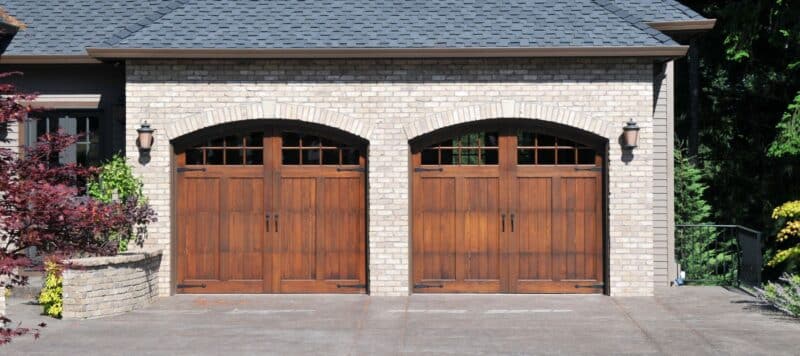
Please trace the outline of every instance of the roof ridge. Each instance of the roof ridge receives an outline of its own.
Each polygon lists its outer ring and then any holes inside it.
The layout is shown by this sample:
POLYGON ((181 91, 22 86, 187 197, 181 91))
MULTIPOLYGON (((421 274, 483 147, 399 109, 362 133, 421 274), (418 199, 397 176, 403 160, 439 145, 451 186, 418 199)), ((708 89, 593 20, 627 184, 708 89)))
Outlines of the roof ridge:
POLYGON ((105 39, 100 42, 107 46, 112 46, 131 36, 137 32, 152 24, 170 13, 182 7, 192 0, 170 0, 165 2, 161 5, 156 7, 151 11, 145 14, 140 18, 129 24, 123 26, 113 33, 112 33, 105 39))
POLYGON ((615 5, 609 0, 589 0, 611 14, 619 17, 663 44, 674 44, 672 38, 644 23, 638 20, 638 18, 627 11, 615 5))

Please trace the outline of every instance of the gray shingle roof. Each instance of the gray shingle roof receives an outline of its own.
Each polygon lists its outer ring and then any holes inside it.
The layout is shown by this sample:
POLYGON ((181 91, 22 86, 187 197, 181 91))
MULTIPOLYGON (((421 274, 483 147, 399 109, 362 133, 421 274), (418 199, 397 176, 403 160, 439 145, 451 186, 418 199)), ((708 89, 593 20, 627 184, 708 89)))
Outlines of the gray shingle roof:
POLYGON ((678 9, 674 0, 656 0, 666 11, 641 0, 574 0, 568 1, 526 0, 289 0, 278 1, 258 0, 46 0, 26 1, 0 0, 0 4, 30 27, 20 32, 5 54, 18 55, 32 54, 56 55, 85 54, 86 47, 137 48, 266 48, 277 49, 300 48, 428 48, 603 47, 652 47, 677 45, 669 37, 642 24, 641 13, 654 14, 653 20, 659 20, 678 9))
POLYGON ((20 31, 7 49, 6 54, 19 55, 86 55, 85 48, 100 44, 112 33, 141 21, 148 15, 158 10, 166 11, 171 1, 113 0, 34 0, 30 1, 14 0, 0 0, 0 6, 27 25, 27 29, 20 31))
POLYGON ((688 7, 675 0, 610 0, 617 6, 623 8, 643 22, 658 22, 681 21, 704 20, 704 17, 688 7))

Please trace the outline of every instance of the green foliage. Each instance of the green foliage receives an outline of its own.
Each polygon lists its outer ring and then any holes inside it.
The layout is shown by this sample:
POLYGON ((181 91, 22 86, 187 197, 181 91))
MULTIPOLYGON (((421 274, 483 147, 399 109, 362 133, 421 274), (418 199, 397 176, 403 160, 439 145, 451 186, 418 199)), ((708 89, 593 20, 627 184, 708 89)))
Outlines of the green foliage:
POLYGON ((116 199, 122 201, 131 197, 140 198, 142 195, 142 184, 141 180, 134 176, 131 168, 127 163, 125 158, 120 155, 114 155, 111 160, 104 164, 97 180, 93 180, 87 184, 87 191, 90 196, 94 198, 107 203, 116 199))
POLYGON ((47 261, 45 264, 45 284, 39 295, 38 302, 43 306, 45 314, 60 319, 63 311, 63 290, 61 268, 58 263, 51 261, 47 261))
MULTIPOLYGON (((676 235, 676 256, 683 270, 687 275, 687 279, 706 284, 730 284, 735 283, 735 265, 733 259, 731 242, 719 241, 720 237, 714 228, 708 227, 688 227, 679 229, 676 235), (733 268, 722 268, 729 265, 733 268)), ((675 214, 676 224, 708 224, 711 216, 712 207, 704 198, 704 194, 708 187, 703 181, 702 171, 693 164, 680 149, 675 149, 675 214)))
MULTIPOLYGON (((101 172, 96 180, 88 181, 87 188, 87 194, 92 197, 105 203, 109 203, 113 201, 119 201, 123 202, 133 199, 138 200, 140 204, 147 204, 146 200, 141 198, 143 197, 142 188, 143 184, 141 180, 133 175, 131 166, 127 164, 125 157, 118 154, 115 155, 101 167, 101 172)), ((129 238, 124 238, 117 234, 109 238, 118 240, 120 253, 128 250, 129 238)), ((123 234, 126 236, 131 236, 131 234, 123 234)))
POLYGON ((793 102, 789 105, 787 110, 776 127, 778 130, 778 134, 776 138, 769 147, 768 155, 772 157, 777 157, 800 156, 800 92, 798 92, 793 102))
POLYGON ((786 263, 786 270, 796 270, 800 264, 800 200, 785 203, 774 210, 771 217, 784 227, 777 233, 776 242, 778 245, 778 251, 767 264, 773 267, 786 263))
POLYGON ((677 148, 674 153, 675 161, 675 216, 677 224, 698 224, 707 223, 711 216, 712 206, 702 197, 708 188, 706 184, 702 182, 703 176, 703 172, 694 164, 690 160, 684 153, 681 148, 677 148))
MULTIPOLYGON (((713 207, 712 218, 717 221, 753 227, 770 235, 780 229, 770 217, 772 209, 786 201, 800 199, 800 136, 799 128, 800 82, 800 5, 797 0, 762 0, 740 1, 705 0, 680 0, 684 4, 717 21, 715 29, 696 37, 694 43, 699 50, 700 82, 699 149, 695 161, 710 185, 704 196, 713 207)), ((687 116, 690 92, 686 60, 680 60, 676 68, 676 135, 680 140, 689 137, 691 126, 687 116)), ((786 263, 765 270, 765 278, 774 278, 783 274, 786 263)), ((779 248, 775 239, 769 239, 766 246, 768 261, 779 248)))
POLYGON ((800 317, 800 275, 793 275, 785 274, 779 279, 784 283, 774 283, 770 282, 766 284, 764 290, 761 294, 762 298, 777 308, 795 317, 800 317))

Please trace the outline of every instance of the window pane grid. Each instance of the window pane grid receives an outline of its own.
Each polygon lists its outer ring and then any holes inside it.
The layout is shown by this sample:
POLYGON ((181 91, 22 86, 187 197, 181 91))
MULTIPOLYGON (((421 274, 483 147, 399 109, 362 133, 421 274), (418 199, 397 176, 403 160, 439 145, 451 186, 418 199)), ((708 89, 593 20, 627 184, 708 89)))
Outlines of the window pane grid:
POLYGON ((330 139, 314 135, 308 135, 292 132, 284 132, 282 135, 282 158, 281 160, 283 165, 307 166, 342 166, 359 165, 360 152, 357 148, 336 142, 330 139))
POLYGON ((75 144, 69 147, 59 154, 57 158, 53 158, 53 163, 78 163, 85 166, 93 164, 99 163, 101 159, 100 152, 99 117, 95 115, 75 115, 66 114, 54 116, 34 117, 28 117, 30 133, 26 138, 25 144, 28 146, 34 146, 42 135, 55 133, 61 130, 66 134, 77 136, 75 144))
POLYGON ((254 132, 244 135, 230 134, 209 140, 204 144, 192 147, 185 152, 186 165, 223 165, 236 166, 259 165, 263 164, 263 133, 259 132, 254 132))
POLYGON ((422 165, 494 165, 498 164, 498 133, 494 132, 477 132, 455 137, 427 147, 422 152, 422 165))
POLYGON ((517 147, 517 164, 524 165, 595 165, 596 152, 592 149, 570 140, 559 138, 555 136, 541 134, 528 132, 519 132, 517 136, 519 145, 517 147))

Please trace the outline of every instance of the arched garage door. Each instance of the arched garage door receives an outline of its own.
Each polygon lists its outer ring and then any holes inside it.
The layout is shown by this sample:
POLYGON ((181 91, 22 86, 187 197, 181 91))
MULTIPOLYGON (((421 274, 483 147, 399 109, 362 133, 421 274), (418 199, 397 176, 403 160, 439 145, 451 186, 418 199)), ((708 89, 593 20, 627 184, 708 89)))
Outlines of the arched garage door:
POLYGON ((605 144, 595 138, 554 128, 537 127, 497 128, 511 126, 494 124, 439 133, 413 144, 413 203, 413 280, 415 292, 563 293, 599 293, 603 291, 603 155, 605 144))
POLYGON ((361 293, 366 292, 365 257, 365 144, 354 138, 300 127, 282 128, 245 127, 230 125, 206 130, 176 144, 177 176, 176 212, 177 248, 177 292, 184 293, 361 293))

